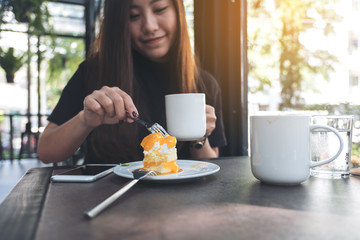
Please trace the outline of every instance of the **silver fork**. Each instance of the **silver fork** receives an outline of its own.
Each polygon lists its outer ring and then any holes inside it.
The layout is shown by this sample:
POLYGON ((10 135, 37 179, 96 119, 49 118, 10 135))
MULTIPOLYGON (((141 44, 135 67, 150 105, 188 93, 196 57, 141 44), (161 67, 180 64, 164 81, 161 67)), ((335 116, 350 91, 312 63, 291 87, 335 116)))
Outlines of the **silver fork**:
POLYGON ((146 127, 148 131, 152 132, 150 133, 154 133, 158 132, 162 134, 165 137, 169 136, 169 134, 167 132, 160 124, 156 123, 152 124, 152 125, 146 122, 145 121, 138 118, 134 118, 128 113, 127 112, 127 116, 133 120, 137 123, 142 125, 146 127))
POLYGON ((147 176, 154 176, 158 175, 155 172, 138 169, 137 169, 133 171, 133 175, 134 179, 128 182, 126 185, 116 192, 109 197, 104 200, 99 204, 93 208, 89 210, 84 213, 90 219, 95 217, 106 208, 126 192, 133 186, 141 179, 145 178, 147 176))

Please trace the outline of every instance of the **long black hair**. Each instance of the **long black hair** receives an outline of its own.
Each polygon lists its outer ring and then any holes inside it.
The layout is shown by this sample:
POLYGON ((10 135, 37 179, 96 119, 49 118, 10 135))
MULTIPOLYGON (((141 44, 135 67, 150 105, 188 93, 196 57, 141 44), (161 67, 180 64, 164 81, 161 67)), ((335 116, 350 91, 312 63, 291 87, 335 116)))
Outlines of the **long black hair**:
MULTIPOLYGON (((86 83, 87 89, 87 94, 104 86, 117 86, 121 89, 126 92, 134 99, 141 97, 139 96, 135 78, 138 75, 134 73, 134 59, 129 25, 130 17, 130 7, 133 0, 106 0, 104 6, 104 14, 101 20, 99 33, 92 47, 87 60, 89 65, 86 83)), ((197 84, 199 72, 197 62, 192 50, 189 37, 183 0, 172 0, 176 12, 177 20, 177 30, 174 43, 169 52, 169 60, 174 76, 172 80, 177 92, 182 93, 198 92, 197 84)), ((116 124, 114 125, 103 125, 96 128, 90 135, 88 139, 97 156, 103 160, 101 161, 118 162, 129 161, 129 159, 142 160, 142 149, 136 144, 138 136, 138 130, 136 124, 116 124)))

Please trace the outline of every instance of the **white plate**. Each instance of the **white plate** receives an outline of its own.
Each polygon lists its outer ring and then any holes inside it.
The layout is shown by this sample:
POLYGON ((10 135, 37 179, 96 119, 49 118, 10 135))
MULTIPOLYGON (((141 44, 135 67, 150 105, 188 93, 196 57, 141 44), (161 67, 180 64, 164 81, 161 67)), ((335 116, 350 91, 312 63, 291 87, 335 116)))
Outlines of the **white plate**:
MULTIPOLYGON (((213 174, 219 171, 220 167, 215 164, 206 162, 189 160, 177 160, 178 165, 183 171, 175 174, 171 174, 155 176, 148 176, 142 180, 160 181, 179 180, 196 178, 213 174)), ((133 162, 117 165, 114 169, 114 173, 122 177, 133 179, 132 171, 139 168, 143 167, 143 161, 136 161, 138 162, 133 162)))

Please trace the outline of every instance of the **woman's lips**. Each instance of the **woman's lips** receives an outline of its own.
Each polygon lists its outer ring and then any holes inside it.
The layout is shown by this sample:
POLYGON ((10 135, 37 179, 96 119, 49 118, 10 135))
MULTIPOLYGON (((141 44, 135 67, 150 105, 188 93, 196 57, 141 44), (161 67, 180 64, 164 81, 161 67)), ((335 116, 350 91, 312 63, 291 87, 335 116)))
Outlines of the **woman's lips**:
POLYGON ((148 39, 145 39, 141 40, 142 42, 148 45, 156 44, 157 43, 161 41, 164 37, 162 35, 161 37, 157 37, 148 39))

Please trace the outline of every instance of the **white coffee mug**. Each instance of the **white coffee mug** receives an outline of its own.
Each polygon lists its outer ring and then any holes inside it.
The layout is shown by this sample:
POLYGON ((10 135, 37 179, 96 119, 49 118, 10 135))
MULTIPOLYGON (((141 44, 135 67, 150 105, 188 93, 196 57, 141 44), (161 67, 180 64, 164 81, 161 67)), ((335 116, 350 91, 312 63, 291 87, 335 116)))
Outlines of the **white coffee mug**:
POLYGON ((261 181, 273 184, 288 185, 298 184, 308 179, 310 174, 310 168, 328 163, 334 160, 341 152, 343 148, 343 142, 337 130, 333 128, 323 125, 311 125, 311 116, 305 115, 256 115, 250 117, 250 135, 251 169, 254 176, 261 181), (317 162, 311 161, 310 142, 310 132, 315 129, 324 129, 329 130, 335 133, 339 140, 339 150, 332 158, 317 162))
POLYGON ((166 116, 167 130, 169 134, 176 137, 178 141, 191 141, 196 140, 204 136, 206 132, 206 127, 205 94, 201 93, 185 93, 181 94, 176 94, 166 95, 165 98, 166 116))

